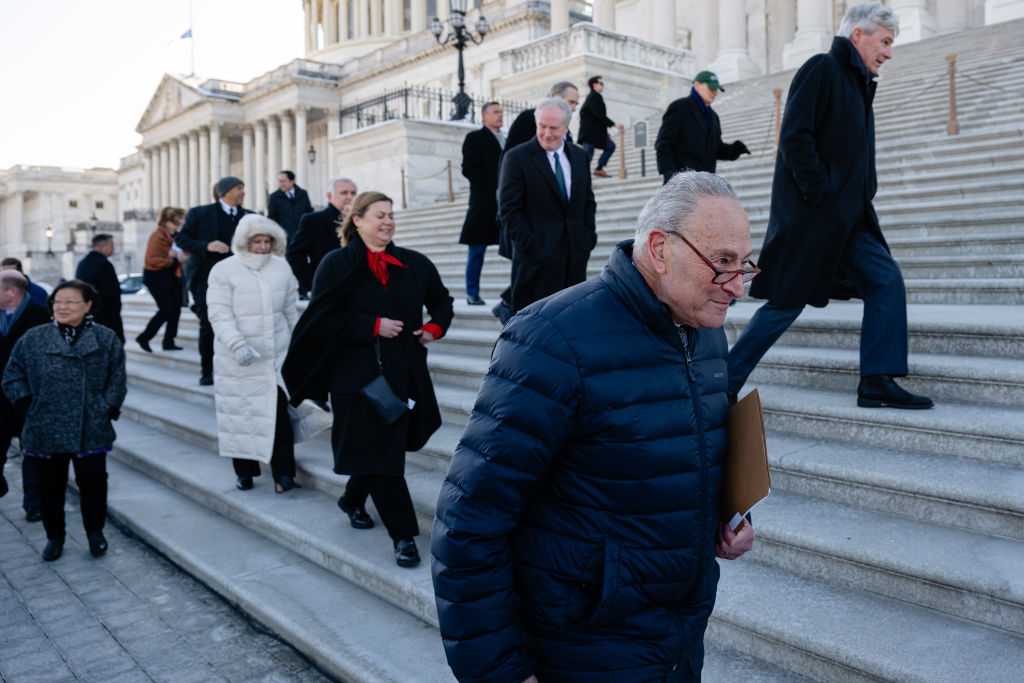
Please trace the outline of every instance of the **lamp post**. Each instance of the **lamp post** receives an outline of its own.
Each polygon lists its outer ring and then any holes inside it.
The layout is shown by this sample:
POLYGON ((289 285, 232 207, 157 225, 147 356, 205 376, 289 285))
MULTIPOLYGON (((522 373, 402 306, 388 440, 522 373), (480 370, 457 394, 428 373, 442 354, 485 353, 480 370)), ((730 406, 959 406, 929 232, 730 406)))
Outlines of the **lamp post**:
POLYGON ((439 44, 444 45, 453 42, 458 53, 458 79, 459 91, 452 100, 454 106, 451 120, 464 120, 467 116, 473 100, 465 93, 465 73, 463 53, 470 42, 477 45, 481 43, 488 32, 490 27, 485 17, 480 16, 476 24, 476 35, 467 27, 465 19, 467 10, 468 0, 450 0, 449 29, 446 36, 442 37, 445 32, 444 26, 437 16, 433 18, 431 24, 431 32, 439 44))
POLYGON ((44 232, 48 242, 47 255, 52 256, 54 253, 52 249, 52 242, 54 234, 54 230, 53 227, 48 225, 44 232))
POLYGON ((311 143, 307 151, 307 156, 308 160, 311 165, 315 164, 317 153, 315 148, 311 143))
POLYGON ((95 235, 96 231, 97 231, 98 225, 99 220, 94 211, 89 219, 89 226, 92 234, 95 235))

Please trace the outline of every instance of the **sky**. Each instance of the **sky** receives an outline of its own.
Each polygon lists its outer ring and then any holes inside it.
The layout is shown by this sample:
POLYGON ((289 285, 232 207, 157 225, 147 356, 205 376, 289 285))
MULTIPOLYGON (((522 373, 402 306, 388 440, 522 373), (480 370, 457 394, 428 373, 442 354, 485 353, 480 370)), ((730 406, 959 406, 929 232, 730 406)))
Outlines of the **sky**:
MULTIPOLYGON (((190 69, 190 41, 179 39, 190 27, 190 0, 0 0, 0 170, 18 164, 85 168, 99 166, 116 168, 120 158, 134 152, 140 138, 134 130, 164 73, 187 74, 190 69)), ((301 0, 191 0, 192 25, 197 75, 244 82, 303 55, 303 16, 301 0)))

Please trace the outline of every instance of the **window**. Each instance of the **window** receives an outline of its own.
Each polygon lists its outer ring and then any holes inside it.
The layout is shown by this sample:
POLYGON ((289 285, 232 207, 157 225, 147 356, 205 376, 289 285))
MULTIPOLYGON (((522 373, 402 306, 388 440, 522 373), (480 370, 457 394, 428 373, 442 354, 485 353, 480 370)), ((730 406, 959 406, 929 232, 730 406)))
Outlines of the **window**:
POLYGON ((68 204, 69 208, 78 208, 78 204, 77 200, 69 200, 68 204))
POLYGON ((95 204, 95 208, 101 210, 104 208, 104 202, 102 201, 96 201, 95 204))

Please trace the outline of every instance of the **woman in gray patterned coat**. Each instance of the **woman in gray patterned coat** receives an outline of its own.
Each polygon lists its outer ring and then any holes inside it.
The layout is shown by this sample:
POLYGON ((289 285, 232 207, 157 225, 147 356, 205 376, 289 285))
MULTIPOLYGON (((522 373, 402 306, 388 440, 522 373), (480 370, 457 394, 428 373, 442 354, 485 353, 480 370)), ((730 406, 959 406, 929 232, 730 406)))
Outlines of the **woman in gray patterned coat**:
POLYGON ((61 557, 65 538, 64 506, 69 465, 73 464, 80 497, 83 521, 92 555, 98 557, 106 553, 107 545, 103 532, 107 509, 106 455, 112 448, 116 436, 111 422, 117 418, 126 394, 125 356, 122 345, 114 331, 87 318, 96 298, 96 291, 86 282, 71 280, 56 286, 49 299, 54 319, 53 324, 39 326, 26 333, 15 346, 3 375, 2 388, 8 399, 25 417, 21 440, 24 455, 41 460, 40 498, 42 517, 48 541, 43 553, 43 560, 52 561, 61 557))

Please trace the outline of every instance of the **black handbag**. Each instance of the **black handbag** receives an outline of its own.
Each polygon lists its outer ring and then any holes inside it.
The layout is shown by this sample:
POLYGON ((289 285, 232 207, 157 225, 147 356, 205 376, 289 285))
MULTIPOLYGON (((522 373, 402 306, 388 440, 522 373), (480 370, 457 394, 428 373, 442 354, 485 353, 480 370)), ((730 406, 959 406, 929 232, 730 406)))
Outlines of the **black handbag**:
POLYGON ((408 409, 408 404, 396 396, 385 378, 383 371, 380 342, 378 338, 375 345, 376 357, 380 375, 361 389, 361 393, 367 398, 380 418, 388 424, 392 424, 402 417, 408 409))

